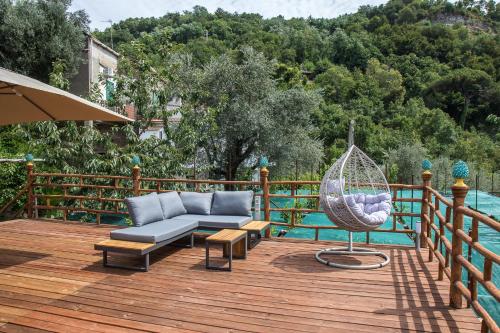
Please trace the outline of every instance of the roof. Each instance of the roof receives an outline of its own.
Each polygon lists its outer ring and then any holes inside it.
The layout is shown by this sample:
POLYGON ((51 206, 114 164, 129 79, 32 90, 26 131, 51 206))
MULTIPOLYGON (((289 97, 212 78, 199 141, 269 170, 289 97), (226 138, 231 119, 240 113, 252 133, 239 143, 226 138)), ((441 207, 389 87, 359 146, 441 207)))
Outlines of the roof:
POLYGON ((105 49, 117 57, 121 56, 120 55, 118 52, 113 49, 102 42, 92 35, 86 32, 85 33, 85 34, 88 38, 92 40, 92 42, 96 44, 105 49))

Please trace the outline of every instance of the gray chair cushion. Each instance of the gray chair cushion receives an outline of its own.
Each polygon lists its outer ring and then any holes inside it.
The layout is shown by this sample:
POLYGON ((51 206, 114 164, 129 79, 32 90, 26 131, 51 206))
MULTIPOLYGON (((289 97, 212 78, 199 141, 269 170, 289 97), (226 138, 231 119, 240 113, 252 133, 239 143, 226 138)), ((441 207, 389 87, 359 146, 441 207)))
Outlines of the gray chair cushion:
POLYGON ((139 227, 150 223, 157 222, 163 220, 163 213, 157 193, 150 193, 150 194, 137 197, 133 197, 127 198, 125 200, 131 218, 135 226, 139 227))
POLYGON ((180 195, 184 206, 188 214, 192 214, 209 215, 211 210, 212 201, 213 193, 208 193, 186 192, 181 192, 180 195))
POLYGON ((173 238, 191 230, 195 230, 198 226, 197 222, 185 220, 177 220, 175 221, 170 219, 148 224, 140 227, 133 227, 114 230, 110 232, 110 239, 139 242, 154 243, 161 242, 173 238))
POLYGON ((199 227, 204 227, 222 229, 226 228, 233 229, 238 229, 252 221, 252 218, 248 216, 241 216, 219 215, 205 215, 188 214, 180 215, 171 220, 184 220, 192 222, 198 222, 199 227))
POLYGON ((158 197, 163 211, 163 215, 164 219, 168 219, 182 214, 186 214, 187 212, 178 193, 175 191, 169 192, 158 194, 158 197))
POLYGON ((252 216, 252 212, 251 212, 253 196, 254 195, 253 191, 216 191, 214 194, 213 205, 212 203, 211 214, 214 215, 241 215, 252 216))

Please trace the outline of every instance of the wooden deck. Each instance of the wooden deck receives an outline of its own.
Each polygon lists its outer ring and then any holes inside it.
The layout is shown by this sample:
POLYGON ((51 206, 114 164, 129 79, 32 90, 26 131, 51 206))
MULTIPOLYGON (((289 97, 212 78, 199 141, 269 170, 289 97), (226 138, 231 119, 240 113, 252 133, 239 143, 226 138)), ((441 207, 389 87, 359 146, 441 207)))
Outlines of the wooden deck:
POLYGON ((80 332, 87 331, 110 332, 130 332, 134 331, 165 332, 376 332, 428 331, 437 332, 478 332, 480 327, 479 321, 470 309, 453 310, 448 305, 448 282, 437 281, 437 263, 425 263, 428 253, 401 247, 377 246, 391 255, 391 263, 382 269, 358 272, 329 268, 316 262, 313 255, 317 249, 333 245, 325 242, 264 241, 251 251, 247 260, 233 261, 233 272, 206 271, 204 264, 204 249, 201 245, 191 249, 166 247, 155 252, 150 271, 145 273, 101 267, 101 254, 93 249, 93 243, 107 238, 110 228, 89 225, 21 220, 0 223, 0 332, 80 332))

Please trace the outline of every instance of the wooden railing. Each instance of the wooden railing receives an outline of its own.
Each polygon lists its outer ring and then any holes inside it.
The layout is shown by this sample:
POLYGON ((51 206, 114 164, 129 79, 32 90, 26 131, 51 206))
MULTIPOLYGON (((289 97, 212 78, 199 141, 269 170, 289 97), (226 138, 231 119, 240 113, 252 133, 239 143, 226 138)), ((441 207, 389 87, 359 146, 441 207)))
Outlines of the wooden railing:
POLYGON ((260 186, 260 182, 242 181, 229 181, 153 178, 141 177, 138 168, 133 170, 132 176, 87 175, 77 174, 47 173, 28 173, 29 180, 28 193, 28 217, 32 218, 35 211, 44 210, 61 211, 63 220, 68 220, 68 213, 79 212, 94 214, 96 218, 96 224, 100 223, 102 214, 110 214, 129 215, 123 200, 127 197, 136 196, 146 193, 156 192, 160 193, 172 191, 206 191, 214 188, 229 185, 241 190, 260 186), (56 193, 46 193, 51 191, 56 193))
MULTIPOLYGON (((302 187, 309 186, 314 186, 319 187, 320 181, 287 181, 268 181, 270 187, 277 186, 289 188, 290 193, 269 194, 270 199, 264 202, 265 207, 269 204, 269 211, 286 212, 290 213, 290 223, 280 222, 272 222, 273 225, 295 228, 315 229, 315 240, 319 240, 319 230, 332 230, 341 228, 334 225, 319 225, 297 224, 297 214, 308 213, 324 213, 320 206, 319 194, 298 194, 298 190, 302 187), (292 203, 291 207, 270 207, 271 198, 278 198, 291 199, 292 203), (296 201, 302 199, 315 200, 315 208, 295 208, 296 201)), ((392 212, 392 224, 391 228, 379 228, 366 233, 366 242, 370 243, 369 233, 374 232, 408 234, 414 234, 416 230, 409 228, 398 229, 397 217, 421 217, 420 213, 410 212, 392 212)), ((392 199, 393 202, 420 202, 421 198, 404 198, 397 195, 399 189, 411 189, 420 190, 424 187, 420 185, 393 184, 388 184, 393 194, 392 199)))
MULTIPOLYGON (((320 181, 269 181, 267 169, 261 169, 261 178, 260 182, 190 179, 174 179, 141 177, 139 168, 133 168, 131 176, 90 175, 54 173, 34 173, 31 165, 28 169, 28 201, 27 205, 28 217, 33 217, 35 212, 41 210, 62 212, 62 219, 66 221, 70 212, 81 212, 94 214, 96 223, 100 223, 103 214, 112 214, 129 215, 123 201, 127 196, 138 195, 151 192, 186 191, 208 191, 226 186, 239 190, 251 189, 255 191, 255 195, 262 197, 262 203, 265 220, 271 221, 271 212, 287 212, 290 217, 289 223, 284 222, 272 221, 272 225, 295 228, 315 229, 315 240, 319 240, 320 230, 340 229, 333 224, 328 226, 302 224, 296 223, 298 214, 317 213, 323 212, 320 207, 319 194, 298 194, 300 187, 309 186, 319 187, 320 181), (300 199, 315 200, 315 208, 297 208, 295 204, 300 199), (291 207, 273 207, 272 203, 275 198, 290 199, 292 203, 291 207), (289 188, 291 193, 271 193, 275 187, 289 188)), ((414 234, 416 230, 409 228, 398 229, 397 217, 420 217, 420 213, 410 212, 393 212, 393 222, 391 228, 374 230, 370 232, 388 232, 404 234, 414 234)), ((422 185, 391 184, 390 187, 393 191, 392 201, 397 202, 419 202, 421 198, 408 198, 398 197, 397 193, 399 189, 423 189, 422 185)), ((366 233, 366 242, 370 242, 369 233, 366 233)), ((260 212, 261 207, 256 207, 252 209, 260 212)))
POLYGON ((492 279, 493 273, 493 265, 500 265, 500 255, 488 249, 480 243, 479 224, 492 229, 493 232, 500 232, 500 223, 494 219, 465 207, 464 202, 469 187, 462 185, 456 185, 452 186, 453 201, 448 200, 430 186, 430 175, 424 190, 422 208, 422 220, 426 227, 426 233, 422 233, 426 244, 429 248, 429 261, 433 261, 434 257, 439 261, 438 280, 443 280, 445 274, 450 281, 450 305, 455 308, 461 308, 463 297, 467 302, 467 306, 471 306, 482 319, 481 332, 500 332, 499 328, 495 321, 478 300, 478 282, 482 285, 487 293, 500 303, 500 291, 492 279), (482 270, 472 263, 472 249, 483 259, 482 270), (470 232, 464 231, 464 217, 471 218, 470 232), (462 280, 462 273, 463 267, 467 271, 468 281, 466 286, 462 280), (445 215, 440 211, 441 207, 445 208, 445 215), (464 251, 464 243, 468 246, 468 251, 464 251), (447 234, 452 236, 450 240, 447 234))
MULTIPOLYGON (((265 168, 261 169, 259 181, 234 181, 187 179, 170 179, 141 177, 139 167, 134 167, 130 176, 89 175, 53 173, 34 173, 32 165, 28 164, 28 179, 26 189, 27 197, 27 216, 32 218, 37 210, 49 210, 62 211, 62 219, 67 220, 69 212, 84 212, 96 215, 96 223, 100 223, 102 214, 128 214, 124 202, 124 197, 152 192, 183 191, 210 191, 227 187, 237 190, 252 189, 262 200, 262 208, 265 220, 270 221, 272 212, 286 212, 290 217, 289 223, 272 221, 272 225, 294 228, 315 229, 315 239, 319 241, 319 231, 339 228, 333 225, 325 226, 301 224, 297 223, 297 214, 321 212, 318 193, 312 190, 320 185, 320 181, 269 181, 269 171, 265 168), (277 198, 289 199, 293 203, 291 207, 272 207, 272 201, 277 198), (297 208, 295 202, 303 199, 314 200, 314 208, 297 208), (311 189, 310 194, 300 194, 300 189, 306 187, 311 189), (286 189, 286 193, 273 193, 277 187, 286 189)), ((483 286, 485 291, 498 302, 500 298, 500 293, 492 278, 493 266, 500 264, 500 256, 487 248, 480 241, 479 228, 480 224, 500 233, 500 222, 465 207, 464 202, 469 187, 455 184, 452 188, 453 197, 452 201, 443 196, 431 186, 432 175, 428 170, 422 174, 422 185, 390 184, 394 202, 421 203, 420 213, 399 211, 392 213, 392 228, 374 230, 370 232, 386 232, 404 234, 414 234, 415 230, 411 228, 397 229, 398 217, 420 218, 422 229, 420 237, 421 246, 429 248, 428 261, 439 260, 438 280, 442 280, 446 274, 450 281, 450 306, 457 308, 462 307, 462 298, 467 299, 467 305, 471 306, 482 319, 482 332, 500 332, 498 326, 490 315, 478 301, 478 283, 483 286), (469 252, 473 250, 485 260, 481 270, 474 265, 470 255, 464 255, 464 244, 468 246, 469 252), (422 190, 422 198, 410 198, 398 197, 399 189, 422 190), (471 219, 471 233, 464 232, 464 216, 471 219), (462 282, 462 272, 463 268, 469 273, 469 279, 467 285, 462 282)), ((253 208, 260 214, 261 206, 253 208)))

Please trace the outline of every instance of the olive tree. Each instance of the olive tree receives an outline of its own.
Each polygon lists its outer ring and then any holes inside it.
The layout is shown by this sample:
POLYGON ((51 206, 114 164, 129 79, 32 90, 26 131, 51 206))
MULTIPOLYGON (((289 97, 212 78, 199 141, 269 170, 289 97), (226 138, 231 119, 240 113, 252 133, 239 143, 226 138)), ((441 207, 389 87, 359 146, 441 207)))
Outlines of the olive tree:
POLYGON ((295 164, 295 160, 317 163, 322 156, 321 142, 311 136, 314 129, 311 123, 311 115, 318 106, 321 98, 315 91, 307 91, 302 88, 279 90, 273 78, 274 63, 266 59, 263 55, 250 48, 242 48, 236 53, 228 53, 213 59, 195 75, 196 81, 187 101, 190 105, 190 111, 184 113, 182 121, 191 125, 196 133, 197 144, 204 152, 211 170, 211 176, 216 178, 235 179, 243 166, 254 167, 258 156, 262 154, 267 155, 275 164, 276 170, 285 171, 295 164))

